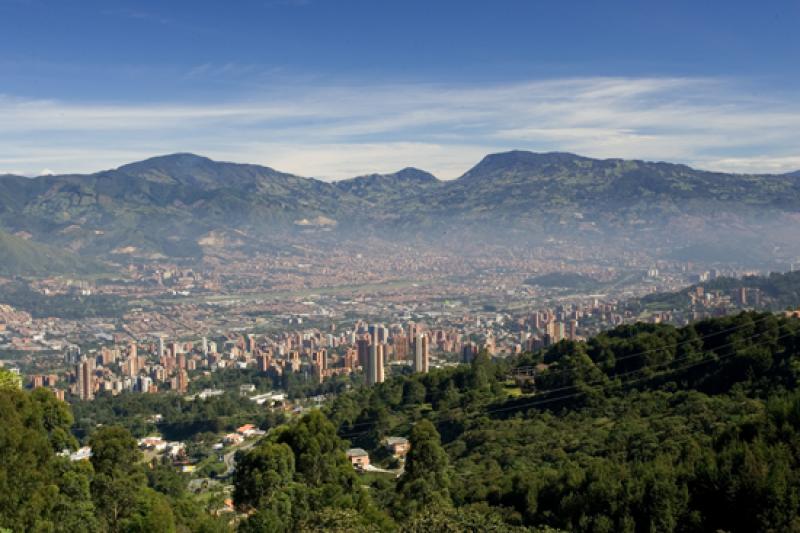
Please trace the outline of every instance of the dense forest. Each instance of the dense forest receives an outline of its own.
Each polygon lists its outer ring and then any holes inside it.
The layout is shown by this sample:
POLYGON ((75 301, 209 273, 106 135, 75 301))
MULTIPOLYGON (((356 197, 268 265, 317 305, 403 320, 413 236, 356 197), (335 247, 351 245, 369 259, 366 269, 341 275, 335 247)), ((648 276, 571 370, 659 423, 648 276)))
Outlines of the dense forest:
MULTIPOLYGON (((744 313, 682 327, 646 324, 619 327, 584 342, 562 342, 544 351, 498 362, 481 353, 471 364, 391 379, 377 386, 341 393, 326 406, 284 423, 269 421, 274 429, 253 448, 240 454, 232 481, 237 517, 213 518, 185 492, 185 483, 169 466, 144 467, 128 429, 106 424, 85 437, 95 453, 89 462, 69 463, 54 452, 75 445, 71 410, 43 391, 22 392, 12 380, 0 382, 0 526, 16 531, 321 531, 576 531, 587 532, 800 531, 800 320, 771 314, 744 313), (381 460, 381 443, 386 436, 406 436, 412 445, 400 476, 356 473, 343 453, 351 445, 367 449, 376 462, 381 460), (535 369, 536 391, 525 395, 514 384, 513 375, 535 369)), ((231 398, 186 409, 176 404, 172 417, 212 417, 211 405, 227 417, 237 409, 231 398)))

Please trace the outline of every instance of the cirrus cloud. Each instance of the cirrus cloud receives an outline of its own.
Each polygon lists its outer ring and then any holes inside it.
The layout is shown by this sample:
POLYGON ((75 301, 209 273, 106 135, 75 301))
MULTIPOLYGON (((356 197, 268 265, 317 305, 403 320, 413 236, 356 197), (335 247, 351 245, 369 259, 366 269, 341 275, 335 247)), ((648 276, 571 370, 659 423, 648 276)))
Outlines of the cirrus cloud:
POLYGON ((754 97, 745 85, 729 80, 686 78, 605 78, 556 79, 478 86, 419 84, 370 84, 305 87, 302 83, 286 85, 242 100, 193 104, 166 102, 151 104, 36 100, 0 95, 0 169, 16 169, 33 174, 46 167, 57 172, 91 171, 166 152, 191 151, 221 159, 264 164, 290 172, 329 179, 339 179, 369 172, 389 172, 404 166, 418 166, 445 178, 457 177, 488 152, 517 148, 541 151, 572 151, 588 156, 668 160, 716 170, 747 172, 782 172, 800 168, 800 150, 795 141, 800 122, 800 103, 777 95, 754 97))

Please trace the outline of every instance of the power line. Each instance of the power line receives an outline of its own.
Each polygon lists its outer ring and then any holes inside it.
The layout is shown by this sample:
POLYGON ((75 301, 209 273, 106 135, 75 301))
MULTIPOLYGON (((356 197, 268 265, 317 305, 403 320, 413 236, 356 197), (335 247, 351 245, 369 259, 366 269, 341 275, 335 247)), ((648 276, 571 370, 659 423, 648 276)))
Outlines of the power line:
MULTIPOLYGON (((661 366, 666 366, 681 361, 687 360, 693 358, 693 355, 688 355, 683 357, 674 359, 657 364, 613 375, 614 376, 605 376, 609 379, 614 379, 645 370, 657 368, 661 366)), ((744 338, 735 340, 725 344, 715 347, 716 350, 732 346, 738 342, 749 340, 766 334, 768 332, 760 332, 744 338)), ((547 394, 573 388, 576 386, 572 385, 546 390, 547 394)), ((573 371, 573 369, 565 369, 560 373, 564 373, 568 371, 573 371)), ((604 380, 596 380, 595 383, 599 382, 604 380)), ((551 375, 559 375, 559 373, 554 373, 551 375)), ((549 373, 545 375, 550 375, 549 373)))
MULTIPOLYGON (((768 320, 771 318, 775 318, 775 314, 770 313, 748 323, 735 326, 701 336, 676 343, 670 346, 650 349, 620 357, 615 358, 615 363, 648 354, 666 350, 671 348, 676 349, 680 346, 686 345, 698 341, 704 341, 713 337, 747 328, 768 320)), ((692 356, 687 356, 682 358, 673 359, 669 361, 647 367, 649 369, 657 368, 661 366, 672 364, 676 362, 689 359, 692 356)), ((363 426, 372 425, 378 419, 372 419, 349 425, 348 428, 352 429, 363 426)), ((556 376, 570 372, 575 372, 575 369, 557 369, 546 374, 549 376, 556 376)), ((545 393, 549 394, 567 389, 576 388, 573 386, 559 387, 561 388, 550 389, 545 393)), ((635 369, 635 370, 612 376, 611 379, 631 374, 644 369, 635 369)), ((731 342, 714 348, 719 349, 733 345, 736 341, 731 342)), ((739 341, 755 338, 763 333, 757 333, 739 341)), ((538 395, 545 394, 544 392, 538 395)))
MULTIPOLYGON (((672 373, 709 363, 723 361, 738 354, 732 353, 714 358, 709 357, 699 361, 695 361, 683 366, 665 371, 658 374, 632 379, 620 384, 616 382, 606 383, 606 379, 615 379, 656 368, 672 365, 676 362, 685 361, 692 358, 691 356, 675 359, 656 365, 630 371, 590 382, 547 390, 528 397, 528 399, 549 396, 555 392, 565 391, 578 388, 582 386, 589 386, 602 383, 602 386, 596 387, 592 390, 596 391, 623 386, 642 381, 663 377, 672 373)), ((586 394, 593 391, 579 391, 571 394, 560 395, 554 398, 548 398, 496 408, 487 407, 479 410, 487 413, 491 413, 522 409, 559 401, 586 394)), ((766 335, 770 331, 765 331, 745 338, 735 340, 717 347, 715 349, 730 347, 740 342, 766 335)), ((343 439, 371 433, 371 429, 363 431, 340 434, 343 439)), ((370 421, 366 421, 350 426, 350 428, 368 425, 376 426, 377 418, 370 421)), ((794 331, 766 341, 773 342, 796 335, 794 331)), ((707 338, 725 331, 731 331, 744 328, 731 328, 706 336, 707 338)), ((451 408, 443 412, 453 411, 458 408, 451 408)), ((753 343, 757 345, 762 343, 753 343)))
MULTIPOLYGON (((661 373, 649 376, 644 376, 627 381, 623 383, 610 383, 594 388, 593 392, 620 386, 624 387, 632 383, 663 377, 672 373, 709 363, 722 361, 737 355, 735 352, 715 358, 707 358, 700 361, 693 362, 687 365, 665 371, 661 373)), ((531 403, 518 404, 494 409, 489 408, 485 411, 490 413, 535 406, 587 394, 592 391, 578 391, 578 392, 566 395, 561 395, 555 398, 548 398, 531 403)), ((774 339, 779 340, 794 335, 794 333, 789 333, 774 339)), ((628 375, 636 372, 640 372, 646 369, 636 369, 638 370, 615 376, 628 375)), ((549 390, 543 393, 539 396, 546 396, 553 392, 553 390, 549 390)), ((570 388, 577 388, 581 385, 569 387, 570 388)), ((592 385, 590 383, 582 385, 592 385)))
MULTIPOLYGON (((649 354, 671 349, 676 349, 681 346, 687 345, 697 341, 703 341, 719 335, 747 328, 774 317, 774 314, 767 314, 761 318, 747 324, 744 324, 716 332, 679 342, 672 345, 658 348, 654 348, 623 356, 614 358, 615 363, 649 354)), ((548 371, 548 375, 555 375, 572 371, 572 369, 557 370, 553 371, 548 371)))

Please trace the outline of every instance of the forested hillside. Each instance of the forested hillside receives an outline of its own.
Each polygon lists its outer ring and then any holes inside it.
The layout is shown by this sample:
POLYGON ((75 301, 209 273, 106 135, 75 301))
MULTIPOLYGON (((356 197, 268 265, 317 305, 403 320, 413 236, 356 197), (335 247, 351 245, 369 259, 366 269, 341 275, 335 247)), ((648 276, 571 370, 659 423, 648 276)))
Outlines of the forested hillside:
POLYGON ((71 463, 54 452, 74 445, 71 411, 44 391, 22 392, 14 380, 0 380, 0 526, 17 531, 284 531, 584 531, 591 532, 710 531, 800 531, 800 320, 770 314, 744 313, 736 316, 699 322, 683 328, 641 324, 618 328, 581 343, 564 341, 542 352, 494 363, 484 353, 468 365, 394 378, 380 385, 341 394, 328 405, 272 430, 256 447, 240 454, 232 481, 236 514, 214 519, 184 488, 185 482, 168 466, 143 467, 128 429, 107 425, 93 431, 87 438, 95 453, 89 462, 71 463), (412 445, 400 475, 355 472, 344 455, 347 448, 355 445, 369 451, 375 464, 387 460, 382 440, 388 436, 406 436, 412 445), (524 395, 509 376, 536 368, 536 391, 524 395))

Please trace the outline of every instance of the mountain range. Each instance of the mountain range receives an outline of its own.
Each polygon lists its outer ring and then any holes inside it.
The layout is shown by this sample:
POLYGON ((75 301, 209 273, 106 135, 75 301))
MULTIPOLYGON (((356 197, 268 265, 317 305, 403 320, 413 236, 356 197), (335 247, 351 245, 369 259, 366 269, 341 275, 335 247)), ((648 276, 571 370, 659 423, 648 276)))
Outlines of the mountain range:
MULTIPOLYGON (((633 250, 648 245, 656 256, 717 250, 771 255, 776 249, 800 255, 800 172, 779 175, 731 174, 698 170, 679 164, 617 159, 598 160, 567 153, 509 152, 489 155, 458 179, 443 181, 420 169, 408 168, 392 174, 371 174, 333 183, 289 174, 263 166, 222 162, 187 153, 160 156, 93 174, 50 175, 33 178, 10 175, 0 176, 0 228, 9 234, 25 234, 25 245, 32 249, 42 244, 90 257, 199 258, 212 248, 243 240, 253 247, 297 238, 352 239, 368 235, 390 239, 459 242, 488 240, 538 246, 557 240, 579 243, 608 241, 633 250)), ((0 240, 2 258, 11 246, 0 240)))

